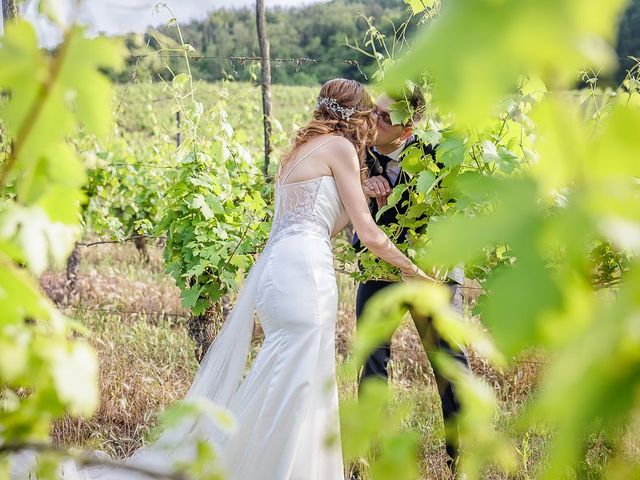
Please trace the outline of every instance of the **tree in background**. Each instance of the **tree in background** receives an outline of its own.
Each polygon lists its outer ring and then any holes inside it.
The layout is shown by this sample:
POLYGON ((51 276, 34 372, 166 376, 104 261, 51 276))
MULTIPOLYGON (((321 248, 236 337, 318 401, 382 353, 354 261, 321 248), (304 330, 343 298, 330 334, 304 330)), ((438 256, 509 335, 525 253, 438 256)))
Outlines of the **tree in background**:
MULTIPOLYGON (((349 47, 347 43, 364 37, 369 28, 368 17, 377 23, 382 34, 392 36, 395 28, 410 17, 410 11, 401 0, 381 0, 370 2, 347 0, 335 0, 296 8, 272 8, 267 10, 266 19, 272 58, 309 58, 319 61, 311 64, 274 61, 272 65, 272 82, 283 84, 319 84, 331 77, 343 77, 366 81, 368 76, 374 69, 371 59, 349 47), (343 60, 358 60, 359 65, 343 60)), ((207 18, 182 26, 184 41, 194 47, 195 54, 203 56, 192 61, 193 74, 196 79, 215 81, 227 78, 245 81, 255 81, 258 63, 225 59, 234 56, 260 56, 253 8, 214 10, 207 18)), ((144 40, 127 38, 127 42, 132 54, 136 54, 142 49, 147 54, 165 48, 173 48, 180 43, 174 28, 168 26, 148 31, 144 40), (149 48, 143 48, 148 42, 149 48)), ((172 55, 165 61, 175 73, 184 67, 178 55, 167 51, 161 54, 172 55)), ((159 61, 150 68, 161 77, 167 77, 168 72, 159 61)), ((118 78, 127 79, 137 58, 129 60, 128 70, 118 78)), ((414 28, 419 22, 421 17, 415 17, 412 21, 414 28)))

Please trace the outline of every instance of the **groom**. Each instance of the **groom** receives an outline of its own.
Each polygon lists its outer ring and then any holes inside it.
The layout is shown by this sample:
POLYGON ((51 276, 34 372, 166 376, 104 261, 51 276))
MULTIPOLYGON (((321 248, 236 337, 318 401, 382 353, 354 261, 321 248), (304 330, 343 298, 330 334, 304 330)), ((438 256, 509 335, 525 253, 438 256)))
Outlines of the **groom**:
MULTIPOLYGON (((370 200, 370 210, 375 219, 378 210, 386 204, 388 196, 394 187, 410 180, 400 165, 402 151, 411 146, 416 145, 423 149, 425 156, 431 156, 435 162, 435 146, 420 144, 413 132, 413 124, 420 120, 426 103, 423 96, 417 87, 411 92, 405 93, 403 100, 407 104, 411 119, 406 124, 394 124, 391 119, 390 108, 395 101, 383 93, 376 101, 376 111, 378 118, 378 133, 374 145, 369 150, 366 160, 370 176, 362 187, 370 200)), ((446 448, 449 458, 448 463, 453 471, 457 457, 458 435, 455 420, 460 408, 454 384, 445 377, 437 366, 432 362, 439 393, 444 421, 451 427, 446 434, 446 448)), ((388 380, 388 364, 391 352, 390 343, 377 346, 365 363, 360 380, 360 387, 367 378, 377 377, 388 380)), ((426 337, 432 346, 426 354, 432 359, 432 351, 437 351, 450 356, 468 369, 468 359, 463 351, 450 345, 441 338, 429 323, 429 331, 422 339, 424 344, 426 337)), ((394 283, 380 280, 370 280, 358 285, 356 301, 356 317, 359 322, 367 301, 376 293, 394 283)), ((461 288, 464 278, 464 271, 458 267, 447 273, 447 284, 451 290, 453 306, 462 313, 463 302, 461 288)), ((393 208, 382 213, 377 223, 386 226, 398 224, 398 219, 405 214, 407 207, 402 205, 409 195, 405 190, 404 197, 393 208)), ((356 234, 353 245, 358 252, 362 247, 356 234)), ((407 228, 400 230, 399 241, 403 241, 407 228)))

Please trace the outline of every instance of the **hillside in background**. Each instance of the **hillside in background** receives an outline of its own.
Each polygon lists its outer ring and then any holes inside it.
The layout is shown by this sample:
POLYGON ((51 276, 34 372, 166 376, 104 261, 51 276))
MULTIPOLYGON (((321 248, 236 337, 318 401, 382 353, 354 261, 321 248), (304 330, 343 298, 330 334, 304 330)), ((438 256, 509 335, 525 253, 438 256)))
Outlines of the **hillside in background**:
MULTIPOLYGON (((369 74, 372 70, 372 59, 347 46, 347 38, 350 43, 363 42, 369 27, 366 18, 370 17, 374 25, 389 39, 393 38, 394 27, 398 28, 410 16, 411 10, 403 0, 336 0, 295 8, 268 8, 266 18, 272 58, 309 58, 319 61, 314 64, 273 63, 272 78, 273 83, 307 85, 317 84, 335 76, 366 80, 362 72, 369 74), (358 65, 343 60, 358 60, 358 65)), ((195 48, 196 54, 208 57, 259 56, 254 8, 215 10, 204 20, 181 26, 184 40, 195 48)), ((230 61, 223 58, 203 58, 193 61, 191 65, 195 79, 214 81, 230 77, 236 80, 252 81, 259 72, 259 64, 255 62, 230 61)), ((144 35, 128 37, 127 43, 132 54, 142 54, 170 45, 178 46, 178 34, 174 26, 160 28, 144 35)), ((167 75, 159 61, 147 60, 146 67, 152 74, 167 75)), ((184 62, 178 58, 169 58, 167 63, 176 71, 184 71, 184 62)), ((416 17, 411 20, 413 27, 421 20, 416 17)), ((122 81, 128 77, 128 71, 121 75, 122 81)), ((135 62, 135 57, 130 63, 130 68, 135 62)))
MULTIPOLYGON (((298 64, 273 62, 272 83, 306 85, 315 85, 329 78, 340 76, 363 81, 374 70, 375 64, 371 58, 349 47, 346 42, 364 44, 369 28, 368 18, 385 37, 390 48, 394 30, 410 17, 412 11, 403 0, 335 0, 294 8, 273 8, 267 10, 267 26, 272 58, 309 58, 319 61, 313 65, 305 62, 298 64), (357 60, 357 64, 343 60, 357 60)), ((206 19, 181 26, 184 41, 194 47, 196 54, 203 57, 192 61, 192 70, 196 80, 215 81, 227 78, 244 81, 254 81, 259 72, 259 63, 226 59, 235 56, 259 56, 254 8, 238 9, 222 9, 211 12, 206 19)), ((623 59, 629 56, 640 56, 640 0, 633 0, 621 22, 620 35, 617 46, 618 56, 622 58, 619 79, 632 64, 623 59)), ((132 35, 127 38, 127 44, 132 55, 149 54, 161 48, 179 47, 178 34, 175 26, 165 26, 142 35, 132 35)), ((139 75, 154 78, 169 76, 160 59, 144 56, 138 63, 139 75)), ((184 71, 184 61, 180 58, 164 59, 174 72, 184 71)), ((130 60, 128 69, 119 76, 120 81, 128 79, 137 57, 130 60)), ((409 31, 413 31, 422 18, 413 17, 409 31)), ((174 51, 165 54, 180 57, 174 51)), ((364 50, 371 51, 370 45, 364 50)))

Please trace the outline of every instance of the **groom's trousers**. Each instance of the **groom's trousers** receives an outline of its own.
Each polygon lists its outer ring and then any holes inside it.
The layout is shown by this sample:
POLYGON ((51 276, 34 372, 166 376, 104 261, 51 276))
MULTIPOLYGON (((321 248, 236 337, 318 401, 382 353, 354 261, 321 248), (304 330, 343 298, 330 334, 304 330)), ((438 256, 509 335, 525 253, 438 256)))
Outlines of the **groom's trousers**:
MULTIPOLYGON (((449 430, 446 440, 446 451, 452 459, 456 459, 457 455, 458 434, 455 425, 455 419, 460 409, 460 405, 454 384, 442 374, 436 363, 431 361, 441 402, 443 418, 446 424, 451 424, 455 427, 449 430)), ((366 361, 359 381, 360 387, 367 378, 378 377, 388 381, 388 364, 391 352, 390 342, 377 347, 370 355, 366 361)), ((469 364, 466 354, 462 349, 454 348, 438 335, 432 325, 427 336, 430 346, 427 350, 427 357, 432 358, 432 352, 438 352, 449 356, 468 369, 469 364)), ((359 322, 366 303, 374 294, 387 287, 394 284, 394 282, 372 280, 360 284, 357 291, 356 304, 356 317, 359 322)), ((452 306, 461 313, 463 309, 463 299, 461 289, 459 284, 451 282, 449 286, 452 296, 452 306)))

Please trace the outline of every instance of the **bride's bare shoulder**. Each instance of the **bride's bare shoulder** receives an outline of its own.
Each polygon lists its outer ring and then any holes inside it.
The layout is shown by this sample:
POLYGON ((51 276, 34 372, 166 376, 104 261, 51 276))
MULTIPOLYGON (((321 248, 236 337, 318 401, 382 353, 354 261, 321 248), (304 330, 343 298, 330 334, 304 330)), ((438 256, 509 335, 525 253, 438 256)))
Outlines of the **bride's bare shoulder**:
POLYGON ((335 139, 330 143, 333 154, 330 157, 330 166, 333 167, 338 164, 351 163, 358 163, 357 152, 354 145, 346 138, 339 136, 335 136, 335 139))
POLYGON ((334 148, 349 154, 356 152, 354 145, 346 138, 339 135, 334 135, 333 141, 330 143, 334 148))

